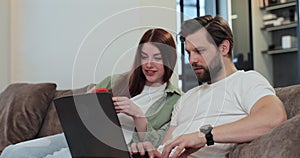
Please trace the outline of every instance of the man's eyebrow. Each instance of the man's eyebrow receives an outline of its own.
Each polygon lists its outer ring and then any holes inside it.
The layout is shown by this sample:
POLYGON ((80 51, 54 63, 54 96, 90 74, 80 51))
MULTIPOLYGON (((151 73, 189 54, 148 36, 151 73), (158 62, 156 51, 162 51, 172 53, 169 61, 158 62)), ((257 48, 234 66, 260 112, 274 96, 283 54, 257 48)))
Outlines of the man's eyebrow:
POLYGON ((198 47, 193 48, 193 50, 198 51, 206 48, 202 46, 200 46, 198 47))
POLYGON ((198 51, 199 48, 193 47, 195 48, 193 48, 190 50, 186 49, 184 50, 188 52, 193 51, 198 51))
MULTIPOLYGON (((193 51, 197 51, 196 52, 202 49, 205 49, 205 47, 201 46, 197 47, 195 47, 191 50, 193 51)), ((190 52, 189 50, 185 49, 185 51, 190 52)))

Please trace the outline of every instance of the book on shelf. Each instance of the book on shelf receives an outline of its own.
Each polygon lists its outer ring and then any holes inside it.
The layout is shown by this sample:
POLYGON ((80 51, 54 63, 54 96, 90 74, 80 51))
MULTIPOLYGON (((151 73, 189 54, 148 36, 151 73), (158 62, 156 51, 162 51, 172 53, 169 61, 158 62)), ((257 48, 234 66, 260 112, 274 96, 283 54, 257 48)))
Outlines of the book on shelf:
POLYGON ((263 8, 278 4, 280 4, 289 2, 293 2, 296 0, 259 0, 259 4, 260 8, 263 8))

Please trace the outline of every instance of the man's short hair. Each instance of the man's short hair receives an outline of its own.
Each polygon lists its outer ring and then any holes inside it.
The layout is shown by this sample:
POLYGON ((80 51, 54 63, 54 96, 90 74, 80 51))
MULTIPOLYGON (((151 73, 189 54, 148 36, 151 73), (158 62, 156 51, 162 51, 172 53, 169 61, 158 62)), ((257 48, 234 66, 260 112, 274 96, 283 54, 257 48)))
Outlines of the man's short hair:
POLYGON ((218 46, 225 40, 228 40, 230 43, 230 47, 228 55, 232 58, 233 57, 232 52, 233 54, 233 37, 232 32, 227 22, 220 16, 216 16, 214 17, 210 15, 205 15, 207 16, 203 16, 192 19, 186 21, 182 24, 181 31, 179 34, 181 42, 184 42, 186 37, 191 34, 192 34, 201 29, 204 28, 207 30, 208 34, 209 37, 207 37, 209 41, 213 44, 217 44, 215 45, 218 46))

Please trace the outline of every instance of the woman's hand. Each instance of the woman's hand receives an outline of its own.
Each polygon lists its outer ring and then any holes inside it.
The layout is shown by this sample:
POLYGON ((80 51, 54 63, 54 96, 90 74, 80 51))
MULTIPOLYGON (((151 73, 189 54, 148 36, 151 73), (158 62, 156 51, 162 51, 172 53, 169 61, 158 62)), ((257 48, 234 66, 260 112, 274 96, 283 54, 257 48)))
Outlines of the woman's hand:
POLYGON ((141 142, 137 143, 132 143, 130 147, 128 147, 129 151, 131 155, 137 155, 141 157, 146 157, 148 156, 150 158, 161 158, 161 153, 158 152, 152 144, 151 142, 141 142))
POLYGON ((119 113, 123 113, 128 115, 134 118, 145 117, 145 116, 141 109, 132 101, 127 97, 112 97, 113 103, 114 101, 115 108, 118 114, 119 113))
POLYGON ((133 117, 134 123, 140 139, 142 139, 144 138, 148 122, 142 110, 132 101, 129 98, 125 97, 113 97, 112 99, 114 103, 115 107, 117 113, 123 113, 129 116, 133 117))

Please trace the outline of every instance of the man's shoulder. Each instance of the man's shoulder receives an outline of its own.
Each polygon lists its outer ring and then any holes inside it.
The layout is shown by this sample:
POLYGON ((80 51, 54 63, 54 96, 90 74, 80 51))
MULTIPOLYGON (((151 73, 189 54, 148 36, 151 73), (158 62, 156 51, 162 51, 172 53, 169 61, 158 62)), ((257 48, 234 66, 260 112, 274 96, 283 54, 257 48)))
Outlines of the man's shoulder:
POLYGON ((193 95, 199 92, 199 91, 203 85, 198 85, 200 86, 197 86, 191 89, 184 93, 182 97, 185 98, 193 95))
POLYGON ((245 75, 255 75, 262 76, 260 73, 254 70, 250 70, 248 71, 243 71, 245 75))
POLYGON ((256 79, 257 80, 262 80, 267 81, 267 80, 263 75, 256 71, 252 70, 248 71, 245 71, 244 74, 243 78, 247 79, 248 80, 252 80, 256 79))
POLYGON ((256 71, 252 70, 248 71, 241 72, 241 74, 234 82, 235 85, 239 87, 244 87, 242 88, 248 91, 252 88, 263 87, 268 87, 272 89, 273 88, 268 80, 263 75, 256 71))
POLYGON ((236 75, 233 75, 239 77, 244 76, 252 76, 250 75, 256 76, 256 75, 260 76, 262 75, 258 72, 254 70, 250 70, 246 71, 242 70, 239 70, 234 73, 236 75))
POLYGON ((258 72, 254 70, 245 71, 241 70, 238 70, 235 75, 234 75, 236 79, 241 80, 248 80, 257 79, 261 79, 266 80, 266 79, 263 75, 258 72))

